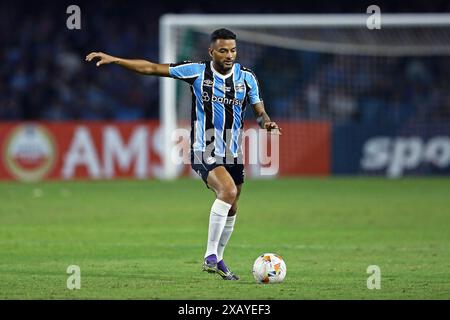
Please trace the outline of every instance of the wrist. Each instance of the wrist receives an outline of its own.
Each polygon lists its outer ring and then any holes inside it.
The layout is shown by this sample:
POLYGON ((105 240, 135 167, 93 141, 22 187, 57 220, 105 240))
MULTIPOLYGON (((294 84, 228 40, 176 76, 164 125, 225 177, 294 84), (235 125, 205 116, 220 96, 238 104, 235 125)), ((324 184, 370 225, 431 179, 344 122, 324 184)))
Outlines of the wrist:
POLYGON ((260 128, 264 129, 264 126, 265 122, 263 116, 260 116, 256 118, 256 121, 260 128))

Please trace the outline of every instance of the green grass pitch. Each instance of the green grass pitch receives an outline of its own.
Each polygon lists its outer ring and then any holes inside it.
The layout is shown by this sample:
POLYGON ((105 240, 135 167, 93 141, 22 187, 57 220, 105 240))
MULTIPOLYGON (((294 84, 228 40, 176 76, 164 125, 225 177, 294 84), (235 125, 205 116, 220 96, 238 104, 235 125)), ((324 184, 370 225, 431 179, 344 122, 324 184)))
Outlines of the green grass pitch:
POLYGON ((450 179, 412 178, 397 180, 387 180, 379 178, 349 178, 293 179, 248 181, 244 184, 235 230, 225 253, 225 261, 242 279, 236 282, 223 281, 219 276, 200 271, 206 241, 209 212, 214 196, 199 180, 184 179, 172 182, 148 181, 49 182, 36 184, 0 183, 0 299, 326 299, 450 299, 450 179), (276 252, 284 258, 288 269, 285 281, 281 284, 263 285, 255 283, 251 272, 252 265, 257 256, 265 252, 276 252), (69 276, 66 272, 68 265, 78 265, 81 270, 81 290, 70 290, 65 286, 69 276), (378 265, 381 271, 381 290, 368 290, 367 283, 369 265, 378 265))

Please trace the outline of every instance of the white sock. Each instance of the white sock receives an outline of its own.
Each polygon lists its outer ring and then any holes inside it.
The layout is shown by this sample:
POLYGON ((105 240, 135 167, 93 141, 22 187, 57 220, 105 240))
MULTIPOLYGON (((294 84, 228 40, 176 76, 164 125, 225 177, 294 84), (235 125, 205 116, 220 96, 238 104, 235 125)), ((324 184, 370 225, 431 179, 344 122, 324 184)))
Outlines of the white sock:
POLYGON ((230 239, 232 233, 234 229, 235 219, 236 221, 236 215, 232 216, 227 217, 225 225, 221 236, 219 242, 218 248, 218 252, 217 257, 218 255, 218 261, 222 260, 224 251, 229 239, 230 239))
POLYGON ((218 199, 216 199, 212 206, 211 210, 209 223, 208 236, 207 249, 205 254, 205 258, 210 255, 213 254, 217 255, 218 244, 224 228, 227 219, 228 213, 232 205, 218 199))

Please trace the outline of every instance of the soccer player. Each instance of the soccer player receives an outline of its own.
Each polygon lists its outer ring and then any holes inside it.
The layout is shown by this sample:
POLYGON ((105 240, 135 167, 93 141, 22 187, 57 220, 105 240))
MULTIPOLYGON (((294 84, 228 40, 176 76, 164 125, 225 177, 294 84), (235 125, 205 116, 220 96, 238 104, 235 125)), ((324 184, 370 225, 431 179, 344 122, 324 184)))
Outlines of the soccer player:
POLYGON ((215 192, 216 198, 210 210, 208 237, 202 270, 212 273, 218 273, 224 280, 239 280, 238 276, 227 267, 223 259, 224 250, 234 229, 239 198, 244 180, 244 166, 242 162, 242 139, 243 117, 247 103, 252 106, 259 126, 274 134, 282 134, 276 123, 271 121, 265 110, 256 76, 252 71, 235 62, 237 54, 236 35, 227 29, 218 29, 211 34, 209 52, 211 60, 197 63, 187 61, 175 64, 159 64, 144 60, 126 59, 116 57, 100 52, 93 52, 87 55, 86 60, 98 59, 96 66, 113 63, 142 74, 169 77, 182 80, 189 84, 192 93, 191 146, 191 166, 201 177, 208 187, 215 192))

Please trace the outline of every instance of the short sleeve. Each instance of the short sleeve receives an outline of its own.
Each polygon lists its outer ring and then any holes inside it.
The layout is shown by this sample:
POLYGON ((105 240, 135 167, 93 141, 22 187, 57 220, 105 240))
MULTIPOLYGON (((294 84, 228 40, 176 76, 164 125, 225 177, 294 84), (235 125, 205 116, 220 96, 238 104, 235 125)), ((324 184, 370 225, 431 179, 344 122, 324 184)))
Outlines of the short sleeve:
POLYGON ((262 97, 261 95, 259 83, 254 73, 248 69, 247 68, 246 75, 246 82, 249 89, 248 94, 249 100, 252 105, 257 103, 262 102, 262 97))
POLYGON ((170 77, 177 79, 183 80, 188 82, 192 82, 202 73, 203 69, 203 65, 199 63, 195 63, 188 61, 182 61, 184 62, 171 64, 170 63, 169 70, 170 77))

